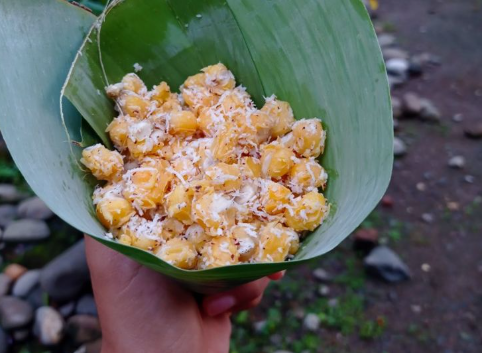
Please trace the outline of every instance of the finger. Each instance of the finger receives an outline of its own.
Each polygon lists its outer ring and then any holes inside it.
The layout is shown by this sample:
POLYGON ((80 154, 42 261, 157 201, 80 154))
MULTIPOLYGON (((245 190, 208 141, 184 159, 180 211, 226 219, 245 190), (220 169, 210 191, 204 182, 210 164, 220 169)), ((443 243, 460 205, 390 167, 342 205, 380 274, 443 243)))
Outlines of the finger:
POLYGON ((263 296, 263 294, 249 302, 243 304, 235 307, 231 310, 232 313, 236 313, 242 311, 251 309, 259 305, 262 300, 263 296))
POLYGON ((279 280, 284 277, 284 275, 286 271, 280 271, 278 272, 277 272, 268 276, 267 277, 272 280, 276 280, 275 281, 279 280))
POLYGON ((236 308, 247 304, 262 296, 263 293, 270 280, 266 277, 256 281, 245 284, 228 291, 205 297, 202 304, 205 312, 210 316, 216 316, 233 310, 236 308))

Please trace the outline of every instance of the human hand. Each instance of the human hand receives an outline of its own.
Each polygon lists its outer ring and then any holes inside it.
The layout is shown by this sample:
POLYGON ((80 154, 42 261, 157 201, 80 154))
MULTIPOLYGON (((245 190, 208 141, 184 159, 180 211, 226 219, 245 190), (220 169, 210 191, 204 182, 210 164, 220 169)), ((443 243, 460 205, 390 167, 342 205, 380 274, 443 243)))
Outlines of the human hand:
POLYGON ((192 293, 186 290, 170 279, 133 261, 86 236, 85 243, 88 262, 103 335, 102 353, 163 353, 167 352, 184 353, 227 353, 229 349, 229 340, 231 332, 230 314, 234 312, 251 308, 260 302, 264 291, 270 279, 276 280, 282 277, 282 272, 238 287, 226 292, 203 297, 200 304, 192 293))

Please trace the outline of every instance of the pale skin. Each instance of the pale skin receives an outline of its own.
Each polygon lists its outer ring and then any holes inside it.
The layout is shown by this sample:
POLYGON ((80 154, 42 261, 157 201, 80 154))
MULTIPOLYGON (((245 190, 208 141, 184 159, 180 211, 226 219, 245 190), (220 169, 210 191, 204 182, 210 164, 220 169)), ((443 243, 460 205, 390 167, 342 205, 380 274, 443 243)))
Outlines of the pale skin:
POLYGON ((134 352, 151 353, 175 352, 180 353, 229 353, 229 340, 231 332, 230 314, 254 307, 260 302, 265 289, 271 279, 276 280, 284 275, 280 272, 222 293, 202 297, 200 301, 190 292, 182 288, 170 279, 135 262, 86 236, 85 241, 88 262, 103 335, 102 353, 130 353, 134 352))

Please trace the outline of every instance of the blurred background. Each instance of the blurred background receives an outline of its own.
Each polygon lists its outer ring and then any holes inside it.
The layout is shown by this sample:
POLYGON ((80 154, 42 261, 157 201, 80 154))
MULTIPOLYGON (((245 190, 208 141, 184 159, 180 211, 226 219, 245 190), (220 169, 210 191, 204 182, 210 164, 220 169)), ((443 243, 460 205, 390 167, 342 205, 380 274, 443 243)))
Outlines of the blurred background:
MULTIPOLYGON (((310 352, 339 353, 401 353, 411 352, 463 353, 482 352, 482 159, 482 0, 366 0, 386 62, 392 92, 395 133, 395 160, 393 177, 389 189, 380 204, 354 233, 332 252, 305 266, 289 272, 282 281, 271 284, 261 305, 256 309, 233 316, 232 353, 306 353, 310 352)), ((0 352, 41 353, 71 352, 100 353, 101 336, 80 234, 55 216, 29 189, 10 157, 4 142, 0 140, 0 352), (60 335, 46 328, 63 328, 60 335)), ((96 13, 102 11, 105 1, 78 1, 96 13)))

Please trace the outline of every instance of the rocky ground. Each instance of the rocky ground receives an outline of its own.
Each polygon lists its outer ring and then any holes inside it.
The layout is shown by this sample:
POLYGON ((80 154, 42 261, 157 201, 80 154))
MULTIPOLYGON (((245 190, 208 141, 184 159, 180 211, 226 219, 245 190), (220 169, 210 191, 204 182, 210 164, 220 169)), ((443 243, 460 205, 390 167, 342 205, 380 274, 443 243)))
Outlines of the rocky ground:
MULTIPOLYGON (((338 248, 320 259, 287 274, 283 280, 270 286, 260 307, 233 317, 232 353, 279 352, 307 352, 466 353, 479 352, 482 341, 482 286, 482 240, 482 84, 482 10, 480 1, 459 1, 379 0, 380 8, 372 15, 386 62, 392 89, 395 125, 395 162, 393 180, 383 200, 357 231, 338 248)), ((80 234, 55 217, 43 203, 30 192, 10 159, 0 139, 0 269, 0 353, 75 352, 100 353, 101 336, 80 234)))

